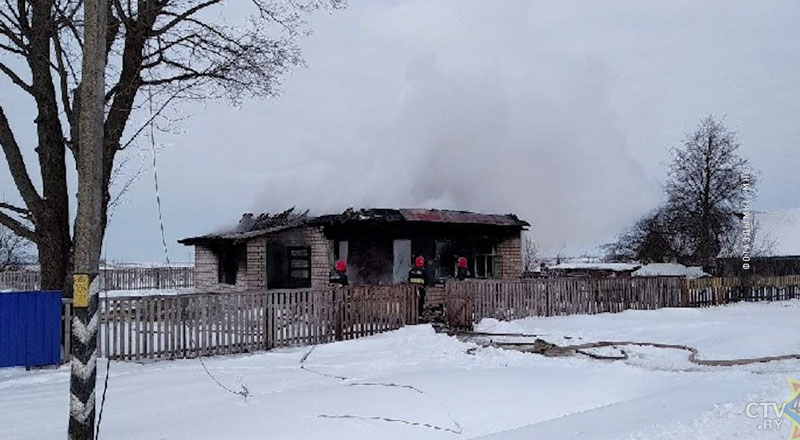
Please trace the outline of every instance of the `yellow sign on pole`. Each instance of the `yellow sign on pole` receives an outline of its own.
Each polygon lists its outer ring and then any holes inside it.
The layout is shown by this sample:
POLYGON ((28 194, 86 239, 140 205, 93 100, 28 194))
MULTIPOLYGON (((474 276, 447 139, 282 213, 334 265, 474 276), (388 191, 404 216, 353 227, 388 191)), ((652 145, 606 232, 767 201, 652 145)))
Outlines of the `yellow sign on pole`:
POLYGON ((89 301, 89 274, 73 274, 73 307, 88 307, 89 301))

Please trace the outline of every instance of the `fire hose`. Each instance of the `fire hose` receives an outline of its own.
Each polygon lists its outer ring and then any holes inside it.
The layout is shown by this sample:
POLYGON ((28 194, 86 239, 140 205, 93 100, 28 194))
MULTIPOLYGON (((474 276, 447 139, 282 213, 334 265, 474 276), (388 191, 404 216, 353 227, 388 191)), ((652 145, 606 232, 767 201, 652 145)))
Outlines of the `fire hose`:
MULTIPOLYGON (((618 356, 601 355, 587 351, 591 349, 609 347, 634 346, 681 350, 689 352, 688 361, 696 365, 719 367, 739 366, 785 360, 800 360, 800 354, 788 354, 773 356, 733 359, 699 359, 699 349, 687 345, 649 342, 627 341, 602 341, 571 345, 559 345, 548 342, 540 338, 536 338, 533 342, 498 342, 490 340, 487 345, 499 348, 516 350, 521 352, 537 354, 549 357, 558 357, 569 356, 573 354, 580 354, 594 359, 605 360, 625 360, 629 358, 625 350, 620 350, 622 354, 618 356)), ((514 334, 497 334, 474 332, 456 331, 457 335, 469 338, 484 338, 489 336, 500 337, 528 337, 536 335, 514 334)))

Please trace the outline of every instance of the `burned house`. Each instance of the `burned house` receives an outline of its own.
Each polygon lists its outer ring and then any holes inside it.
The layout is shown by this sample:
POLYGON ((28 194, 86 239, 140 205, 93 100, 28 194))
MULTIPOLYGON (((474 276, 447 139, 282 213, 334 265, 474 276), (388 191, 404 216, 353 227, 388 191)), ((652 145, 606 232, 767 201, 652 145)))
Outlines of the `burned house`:
POLYGON ((386 285, 406 282, 413 259, 419 256, 425 257, 427 278, 432 281, 445 281, 455 276, 457 258, 467 258, 468 276, 478 278, 519 278, 522 272, 521 233, 529 224, 513 215, 497 215, 445 210, 417 209, 378 209, 358 210, 348 209, 344 213, 314 217, 289 211, 274 216, 245 214, 236 228, 230 231, 182 239, 180 243, 195 247, 195 286, 198 291, 215 292, 324 287, 328 285, 330 272, 335 262, 341 259, 347 263, 347 274, 351 285, 386 285))

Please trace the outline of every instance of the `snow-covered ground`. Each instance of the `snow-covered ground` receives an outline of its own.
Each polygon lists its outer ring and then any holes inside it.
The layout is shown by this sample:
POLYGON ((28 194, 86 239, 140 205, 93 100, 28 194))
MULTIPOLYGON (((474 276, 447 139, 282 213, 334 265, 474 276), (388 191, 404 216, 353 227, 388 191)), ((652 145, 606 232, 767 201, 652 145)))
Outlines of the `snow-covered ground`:
MULTIPOLYGON (((429 325, 419 325, 368 338, 316 346, 256 354, 205 359, 206 366, 218 381, 232 390, 248 389, 248 399, 221 389, 205 372, 198 359, 144 364, 112 363, 100 438, 129 439, 449 439, 472 438, 499 439, 787 439, 791 422, 784 421, 779 431, 757 430, 761 420, 744 414, 749 401, 782 402, 791 395, 787 377, 800 379, 800 361, 785 361, 741 367, 698 367, 686 361, 686 352, 643 348, 629 349, 629 360, 613 362, 578 357, 554 358, 478 346, 433 331, 429 325)), ((668 309, 583 316, 526 319, 512 322, 484 321, 478 326, 483 331, 534 333, 551 342, 565 344, 599 340, 630 340, 686 344, 698 347, 702 358, 725 358, 800 353, 800 300, 774 303, 740 304, 710 309, 668 309)), ((27 372, 20 369, 0 369, 0 439, 64 438, 66 430, 69 369, 63 368, 27 372)), ((105 374, 105 361, 101 361, 100 378, 105 374)))

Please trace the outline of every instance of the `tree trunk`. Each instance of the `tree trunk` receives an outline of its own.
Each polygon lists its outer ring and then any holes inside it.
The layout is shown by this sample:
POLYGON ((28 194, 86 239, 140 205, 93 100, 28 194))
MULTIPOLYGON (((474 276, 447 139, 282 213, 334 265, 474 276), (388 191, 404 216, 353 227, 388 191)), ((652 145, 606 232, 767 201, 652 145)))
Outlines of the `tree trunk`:
POLYGON ((39 157, 39 165, 42 181, 42 200, 34 206, 28 206, 32 213, 36 232, 42 276, 42 289, 64 291, 66 278, 68 273, 71 248, 71 241, 69 227, 69 198, 67 184, 66 157, 66 148, 51 70, 50 60, 51 56, 50 48, 52 37, 55 27, 52 1, 32 2, 32 11, 31 28, 35 30, 31 39, 28 61, 31 72, 31 85, 38 112, 35 122, 37 127, 38 143, 36 150, 39 157))
POLYGON ((71 269, 71 250, 72 246, 67 219, 63 217, 61 210, 55 210, 47 215, 37 223, 38 238, 37 242, 42 282, 41 289, 46 290, 58 290, 63 292, 65 297, 71 297, 71 284, 67 282, 71 269))
POLYGON ((99 272, 99 261, 102 245, 101 208, 104 192, 103 161, 104 74, 106 66, 106 0, 85 0, 84 5, 84 38, 80 95, 81 108, 78 116, 79 126, 80 148, 76 160, 78 175, 78 202, 75 226, 73 293, 74 318, 72 324, 71 347, 72 351, 70 387, 70 412, 68 430, 70 440, 91 440, 95 438, 95 414, 96 361, 98 344, 99 272))

